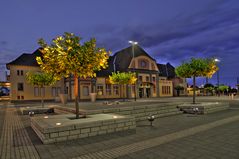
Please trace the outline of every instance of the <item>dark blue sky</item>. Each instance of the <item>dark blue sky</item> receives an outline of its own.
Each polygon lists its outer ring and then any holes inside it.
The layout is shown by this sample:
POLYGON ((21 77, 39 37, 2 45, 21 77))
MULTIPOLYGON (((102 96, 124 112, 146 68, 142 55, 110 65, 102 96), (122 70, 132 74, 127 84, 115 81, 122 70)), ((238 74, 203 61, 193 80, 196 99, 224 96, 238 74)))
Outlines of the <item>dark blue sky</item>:
MULTIPOLYGON (((37 41, 40 37, 48 41, 55 37, 65 32, 72 32, 87 40, 91 37, 96 37, 99 45, 105 47, 113 52, 129 46, 128 40, 133 40, 138 41, 141 46, 160 63, 165 63, 169 62, 176 66, 180 64, 183 60, 187 60, 193 57, 217 57, 221 60, 220 65, 220 83, 228 84, 235 86, 236 80, 239 75, 239 0, 146 0, 59 0, 0 0, 0 63, 3 64, 12 60, 24 52, 32 52, 38 48, 37 41)), ((216 82, 213 77, 210 81, 214 83, 216 82)), ((202 79, 199 84, 206 82, 202 79)), ((1 74, 0 78, 3 79, 1 74)))

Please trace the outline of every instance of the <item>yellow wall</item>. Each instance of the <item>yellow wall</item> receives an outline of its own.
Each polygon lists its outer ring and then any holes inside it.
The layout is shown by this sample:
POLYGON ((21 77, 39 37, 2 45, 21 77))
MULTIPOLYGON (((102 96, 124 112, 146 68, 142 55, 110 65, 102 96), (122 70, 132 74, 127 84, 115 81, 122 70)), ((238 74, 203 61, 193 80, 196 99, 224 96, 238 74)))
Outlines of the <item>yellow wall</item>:
MULTIPOLYGON (((40 100, 41 98, 41 96, 34 96, 34 86, 31 85, 27 83, 26 78, 26 74, 28 71, 32 71, 32 72, 36 71, 40 71, 39 67, 23 66, 19 66, 11 65, 10 68, 10 75, 11 91, 10 96, 11 100, 40 100), (23 91, 18 91, 18 83, 23 83, 24 89, 23 91), (23 71, 23 75, 17 75, 17 70, 21 71, 21 70, 23 71), (18 96, 20 96, 20 99, 18 99, 18 96), (24 99, 21 98, 24 97, 24 99)), ((62 81, 58 81, 54 86, 50 87, 45 87, 45 99, 54 99, 56 98, 52 96, 52 87, 62 87, 61 89, 63 89, 62 85, 62 81)))
POLYGON ((173 85, 172 81, 168 80, 166 80, 163 78, 162 77, 159 81, 159 90, 160 88, 159 92, 159 96, 162 97, 169 97, 173 96, 173 85))

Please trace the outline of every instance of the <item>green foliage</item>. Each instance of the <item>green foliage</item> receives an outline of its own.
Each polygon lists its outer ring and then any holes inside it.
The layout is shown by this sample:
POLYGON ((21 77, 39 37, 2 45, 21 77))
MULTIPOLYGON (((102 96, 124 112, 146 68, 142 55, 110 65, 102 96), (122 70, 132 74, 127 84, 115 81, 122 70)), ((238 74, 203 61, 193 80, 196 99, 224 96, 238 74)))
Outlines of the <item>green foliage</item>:
POLYGON ((179 66, 175 69, 176 74, 180 77, 189 78, 194 77, 192 76, 199 77, 203 76, 206 77, 211 77, 218 69, 218 68, 214 59, 198 59, 192 58, 190 62, 186 62, 179 66))
POLYGON ((216 61, 213 59, 203 59, 197 58, 199 59, 192 58, 189 62, 185 62, 181 65, 176 68, 175 70, 176 74, 180 77, 186 78, 190 78, 193 77, 193 104, 195 104, 195 99, 196 93, 195 95, 196 87, 195 89, 196 83, 196 77, 212 77, 212 76, 218 69, 217 64, 216 66, 216 61))
POLYGON ((229 86, 224 85, 220 85, 218 89, 218 90, 222 92, 227 91, 228 91, 229 87, 229 86))
POLYGON ((178 91, 183 90, 184 90, 184 87, 180 85, 178 85, 173 88, 176 90, 180 90, 178 91))
POLYGON ((56 81, 54 77, 53 76, 53 75, 47 73, 33 72, 27 72, 26 77, 26 78, 29 84, 30 83, 32 85, 41 87, 48 86, 55 84, 56 81))
POLYGON ((80 40, 82 39, 72 33, 66 33, 62 36, 60 36, 53 40, 51 44, 49 45, 42 39, 39 40, 39 44, 42 48, 42 58, 37 56, 37 61, 43 71, 47 72, 52 74, 59 79, 63 77, 69 77, 70 74, 73 74, 74 76, 83 78, 90 77, 94 77, 96 76, 95 72, 107 67, 107 61, 109 57, 109 53, 103 48, 96 48, 96 40, 93 38, 81 45, 80 40))
POLYGON ((114 71, 110 77, 109 75, 109 79, 110 83, 115 84, 135 84, 135 83, 137 79, 135 75, 135 73, 127 72, 129 73, 124 72, 120 73, 120 72, 115 73, 114 71))

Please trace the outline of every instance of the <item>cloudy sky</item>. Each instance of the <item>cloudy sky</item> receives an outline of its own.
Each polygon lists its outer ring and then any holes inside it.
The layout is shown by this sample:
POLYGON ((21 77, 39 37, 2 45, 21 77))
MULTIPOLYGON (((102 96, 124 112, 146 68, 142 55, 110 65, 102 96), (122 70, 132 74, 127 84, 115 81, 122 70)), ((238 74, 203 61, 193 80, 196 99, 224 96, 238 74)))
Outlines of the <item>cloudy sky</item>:
MULTIPOLYGON (((37 40, 42 37, 47 41, 65 32, 72 32, 87 40, 92 37, 96 38, 99 46, 103 46, 114 52, 129 46, 128 40, 135 40, 153 57, 160 63, 165 63, 169 62, 176 66, 192 57, 217 57, 222 61, 219 63, 220 71, 220 83, 228 84, 235 86, 239 72, 239 1, 237 0, 146 0, 44 0, 0 0, 0 69, 3 70, 3 65, 25 52, 30 53, 38 48, 37 40)), ((216 84, 215 76, 209 82, 216 84)), ((198 84, 202 84, 206 81, 202 78, 198 84)), ((3 79, 3 74, 0 78, 3 79)))

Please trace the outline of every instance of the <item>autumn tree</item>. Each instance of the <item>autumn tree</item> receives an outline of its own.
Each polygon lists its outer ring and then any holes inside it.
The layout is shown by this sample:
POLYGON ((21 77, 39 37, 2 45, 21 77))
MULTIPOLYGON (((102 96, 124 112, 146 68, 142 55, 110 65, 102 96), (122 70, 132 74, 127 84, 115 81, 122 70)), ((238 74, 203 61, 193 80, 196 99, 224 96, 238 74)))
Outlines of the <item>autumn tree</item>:
POLYGON ((43 90, 45 86, 49 86, 55 84, 56 80, 53 76, 53 75, 47 73, 37 72, 27 72, 26 77, 28 83, 34 86, 36 86, 40 89, 41 99, 41 103, 43 108, 44 106, 44 94, 43 90))
POLYGON ((218 70, 218 68, 214 59, 205 59, 197 58, 199 59, 192 58, 189 62, 185 62, 183 63, 175 69, 176 74, 180 77, 187 78, 193 78, 193 104, 195 104, 195 99, 196 81, 196 77, 207 77, 211 78, 214 73, 218 70))
POLYGON ((124 86, 128 84, 135 84, 135 83, 137 79, 135 73, 127 72, 129 73, 125 72, 121 72, 123 73, 117 72, 118 73, 113 72, 111 76, 109 76, 109 80, 111 84, 118 84, 122 86, 123 86, 123 90, 124 90, 124 86))
POLYGON ((37 57, 37 61, 43 71, 53 74, 55 78, 59 80, 63 77, 68 77, 73 74, 74 80, 74 94, 75 98, 76 118, 79 119, 78 88, 78 82, 79 78, 96 77, 96 72, 107 67, 107 61, 109 57, 109 52, 107 52, 105 48, 100 48, 96 47, 96 39, 93 38, 87 41, 82 44, 80 42, 81 38, 77 36, 72 33, 64 33, 64 35, 56 38, 52 40, 51 44, 48 45, 43 39, 39 39, 39 44, 42 48, 42 57, 37 57))

